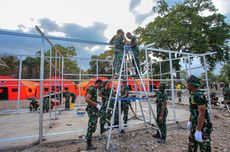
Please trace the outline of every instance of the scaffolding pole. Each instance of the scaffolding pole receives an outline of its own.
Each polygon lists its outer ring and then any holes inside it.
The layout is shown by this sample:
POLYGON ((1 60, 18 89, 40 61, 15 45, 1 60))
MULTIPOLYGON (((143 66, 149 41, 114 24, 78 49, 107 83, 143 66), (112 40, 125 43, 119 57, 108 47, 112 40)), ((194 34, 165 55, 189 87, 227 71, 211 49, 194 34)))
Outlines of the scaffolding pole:
POLYGON ((206 62, 206 58, 207 57, 203 56, 204 64, 205 73, 206 83, 207 90, 208 96, 207 94, 208 98, 208 104, 209 102, 208 107, 210 115, 210 119, 212 116, 211 102, 210 95, 209 85, 208 76, 207 70, 208 68, 206 62))
POLYGON ((20 110, 20 103, 21 89, 21 82, 22 68, 22 57, 20 57, 19 71, 19 75, 18 86, 18 98, 17 96, 18 100, 17 104, 18 112, 19 114, 20 110))
POLYGON ((40 107, 39 122, 39 139, 38 143, 40 144, 42 142, 43 138, 43 89, 44 73, 44 60, 45 44, 45 40, 46 39, 42 38, 42 45, 43 49, 42 47, 41 52, 40 68, 40 107))
POLYGON ((175 122, 176 122, 176 118, 175 105, 175 96, 174 87, 174 83, 173 78, 174 80, 173 75, 173 68, 172 59, 171 61, 172 57, 171 52, 169 52, 170 63, 170 67, 171 81, 172 98, 173 106, 173 117, 175 122))

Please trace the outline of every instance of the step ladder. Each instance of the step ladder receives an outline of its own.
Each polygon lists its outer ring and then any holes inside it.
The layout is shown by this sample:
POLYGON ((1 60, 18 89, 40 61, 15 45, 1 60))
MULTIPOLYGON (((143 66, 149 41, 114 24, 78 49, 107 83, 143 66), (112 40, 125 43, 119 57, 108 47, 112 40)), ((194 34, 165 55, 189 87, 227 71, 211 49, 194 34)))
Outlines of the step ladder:
POLYGON ((153 110, 152 106, 148 97, 148 94, 145 87, 140 71, 137 66, 137 63, 131 48, 130 47, 130 46, 125 45, 124 49, 121 66, 118 77, 118 84, 116 89, 116 93, 115 97, 111 96, 113 95, 114 87, 114 83, 116 78, 112 77, 112 86, 107 106, 106 111, 106 113, 110 113, 112 115, 110 119, 106 121, 110 123, 110 126, 108 126, 109 130, 106 133, 107 138, 106 141, 106 150, 109 150, 109 147, 111 143, 111 139, 112 131, 114 127, 118 127, 120 132, 122 131, 121 110, 121 100, 123 100, 138 101, 141 113, 142 119, 140 119, 144 121, 146 131, 148 128, 148 123, 146 122, 146 118, 144 113, 143 108, 142 102, 144 101, 148 103, 148 106, 150 114, 149 118, 151 123, 151 118, 153 118, 155 122, 156 129, 157 129, 161 137, 161 132, 157 123, 154 111, 153 110), (121 98, 119 97, 121 88, 121 78, 126 79, 128 82, 129 72, 133 74, 134 74, 135 70, 135 67, 137 72, 136 74, 140 80, 141 84, 141 91, 143 88, 144 94, 144 98, 142 95, 137 89, 137 83, 135 77, 134 80, 134 87, 135 93, 136 95, 134 99, 133 97, 121 98), (114 123, 115 115, 117 106, 118 106, 119 124, 117 125, 113 125, 114 123), (113 102, 113 108, 109 107, 111 102, 113 102), (135 66, 131 61, 131 59, 133 58, 135 66))

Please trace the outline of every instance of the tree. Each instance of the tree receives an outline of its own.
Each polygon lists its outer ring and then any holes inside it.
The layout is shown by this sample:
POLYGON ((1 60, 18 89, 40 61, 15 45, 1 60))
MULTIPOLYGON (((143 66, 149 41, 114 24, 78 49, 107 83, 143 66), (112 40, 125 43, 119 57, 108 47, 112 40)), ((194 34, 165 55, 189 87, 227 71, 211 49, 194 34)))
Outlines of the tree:
POLYGON ((5 76, 12 76, 10 77, 18 78, 18 74, 19 62, 18 58, 14 56, 2 56, 1 59, 8 65, 6 66, 0 66, 0 75, 5 76))
POLYGON ((221 76, 220 76, 224 81, 229 82, 230 82, 230 62, 226 63, 222 68, 220 74, 221 72, 221 76))
MULTIPOLYGON (((40 58, 38 57, 32 57, 28 56, 30 57, 26 57, 24 61, 23 59, 22 66, 23 64, 22 69, 22 78, 27 79, 39 79, 40 77, 40 58)), ((40 55, 38 53, 40 52, 36 52, 36 55, 40 55)))
POLYGON ((96 74, 97 72, 97 63, 96 59, 108 60, 108 62, 103 61, 99 61, 98 64, 98 73, 101 74, 111 74, 112 72, 112 63, 111 61, 113 60, 113 56, 114 52, 112 48, 111 50, 108 50, 103 53, 99 55, 95 55, 91 56, 91 60, 89 64, 90 64, 90 69, 87 71, 91 74, 96 74))
MULTIPOLYGON (((59 57, 63 56, 64 58, 64 73, 69 73, 74 74, 79 73, 79 67, 77 63, 74 58, 77 54, 76 49, 73 47, 65 47, 57 44, 53 47, 52 48, 52 57, 55 57, 56 53, 56 49, 62 54, 60 55, 58 53, 58 58, 52 58, 51 62, 53 66, 51 68, 52 72, 52 76, 54 76, 55 70, 55 61, 56 63, 56 69, 62 69, 62 65, 61 58, 59 57)), ((40 57, 27 57, 23 62, 23 78, 39 78, 40 76, 40 57)), ((50 77, 49 73, 50 69, 50 54, 51 50, 50 49, 46 51, 45 52, 45 59, 44 72, 45 78, 49 78, 50 77)), ((40 51, 39 51, 35 53, 37 54, 36 55, 40 56, 40 51)), ((68 76, 68 78, 77 78, 73 76, 72 76, 68 76)), ((58 72, 59 73, 57 70, 56 76, 58 76, 58 72)), ((66 75, 65 78, 67 78, 66 75)))
MULTIPOLYGON (((215 67, 216 62, 221 61, 225 61, 229 60, 229 48, 227 40, 230 38, 230 26, 224 21, 225 17, 221 14, 219 14, 210 0, 186 0, 182 3, 169 7, 165 0, 159 0, 159 8, 158 12, 159 16, 155 18, 155 20, 151 22, 145 27, 140 27, 135 30, 136 35, 139 37, 140 42, 145 44, 154 43, 154 48, 159 48, 173 50, 179 52, 205 53, 208 52, 217 52, 217 54, 207 57, 209 66, 211 70, 215 67), (208 10, 210 14, 206 16, 201 14, 208 10)), ((168 57, 168 54, 160 53, 154 53, 153 55, 159 58, 164 59, 168 57)), ((174 65, 173 66, 175 70, 180 71, 180 67, 179 60, 173 61, 174 65)), ((172 54, 175 58, 182 57, 182 55, 176 54, 172 54)), ((180 76, 179 72, 177 72, 177 77, 179 80, 180 76)), ((202 58, 200 62, 203 62, 202 58)))
MULTIPOLYGON (((208 74, 208 78, 210 83, 216 82, 218 80, 218 76, 213 73, 212 71, 208 71, 207 74, 208 74)), ((202 73, 200 77, 202 78, 200 79, 206 79, 206 74, 204 73, 202 73)))

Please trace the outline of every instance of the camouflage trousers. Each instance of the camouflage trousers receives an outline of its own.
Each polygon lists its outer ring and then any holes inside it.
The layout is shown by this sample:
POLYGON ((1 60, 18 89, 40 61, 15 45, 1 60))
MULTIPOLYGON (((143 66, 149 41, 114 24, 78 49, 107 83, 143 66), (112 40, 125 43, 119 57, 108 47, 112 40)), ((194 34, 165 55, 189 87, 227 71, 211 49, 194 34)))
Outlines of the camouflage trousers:
POLYGON ((130 102, 128 101, 123 100, 122 102, 121 100, 121 108, 122 110, 120 111, 124 112, 124 116, 123 117, 124 123, 127 123, 128 119, 128 112, 130 104, 130 102))
MULTIPOLYGON (((125 100, 121 101, 120 100, 121 104, 121 115, 123 111, 124 113, 123 119, 126 124, 128 120, 128 112, 130 103, 127 101, 123 101, 125 100)), ((119 107, 118 109, 119 105, 118 106, 119 102, 118 101, 117 104, 115 112, 114 124, 117 125, 119 124, 119 107)))
POLYGON ((65 105, 65 109, 69 109, 70 107, 70 97, 66 97, 65 105))
POLYGON ((116 74, 118 75, 120 71, 122 62, 123 52, 124 51, 118 51, 120 52, 116 52, 115 55, 113 67, 114 67, 115 73, 116 74))
POLYGON ((179 89, 177 92, 177 97, 178 95, 179 102, 181 102, 181 99, 182 93, 179 89))
POLYGON ((103 130, 105 125, 107 121, 106 119, 110 120, 108 118, 108 113, 107 115, 106 110, 108 102, 106 101, 104 102, 103 103, 101 109, 99 113, 100 119, 100 131, 102 131, 103 130))
POLYGON ((160 112, 157 113, 157 123, 160 130, 161 131, 162 139, 166 140, 167 129, 166 124, 166 119, 168 114, 168 110, 166 109, 163 116, 163 120, 160 120, 160 112))
POLYGON ((200 152, 211 152, 211 140, 210 136, 212 131, 212 124, 209 125, 205 125, 207 126, 202 129, 202 137, 203 141, 202 143, 198 142, 195 140, 195 136, 196 126, 195 127, 194 125, 190 131, 189 141, 188 146, 188 152, 197 152, 198 150, 198 146, 200 150, 200 152))
POLYGON ((119 123, 119 101, 117 101, 117 104, 115 108, 115 112, 114 121, 114 125, 118 125, 119 123))
POLYGON ((97 109, 93 107, 94 108, 89 107, 91 108, 87 108, 86 110, 89 118, 88 123, 88 127, 86 135, 86 139, 88 140, 92 140, 92 134, 96 131, 98 118, 98 114, 99 114, 97 109))
POLYGON ((135 68, 136 76, 138 74, 137 69, 138 67, 138 70, 140 70, 140 66, 139 55, 139 50, 136 48, 131 49, 133 50, 134 59, 133 58, 132 63, 134 67, 137 67, 135 68), (135 65, 135 61, 136 61, 137 66, 135 65), (135 58, 135 60, 134 62, 134 60, 135 58))

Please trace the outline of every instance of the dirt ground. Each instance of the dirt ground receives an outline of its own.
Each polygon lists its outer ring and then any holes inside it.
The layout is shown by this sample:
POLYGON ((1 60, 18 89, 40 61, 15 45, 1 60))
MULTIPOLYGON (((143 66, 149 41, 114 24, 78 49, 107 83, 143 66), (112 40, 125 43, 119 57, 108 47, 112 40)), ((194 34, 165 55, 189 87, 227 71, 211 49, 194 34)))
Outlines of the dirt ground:
MULTIPOLYGON (((146 133, 146 130, 139 130, 128 132, 124 134, 117 134, 113 135, 112 142, 111 146, 109 151, 120 152, 130 151, 147 152, 186 152, 187 150, 188 139, 189 131, 185 127, 187 122, 182 122, 177 125, 173 124, 168 126, 167 140, 166 144, 159 144, 155 142, 158 141, 151 136, 156 131, 149 128, 149 133, 146 133)), ((211 142, 213 152, 230 152, 230 116, 227 111, 223 111, 223 110, 219 108, 217 109, 213 109, 213 117, 212 121, 213 123, 214 129, 212 133, 212 144, 211 142)), ((33 145, 1 150, 5 152, 10 151, 35 152, 62 152, 66 151, 71 152, 81 151, 85 151, 85 143, 83 139, 78 139, 74 140, 63 141, 48 143, 44 143, 40 145, 33 145)), ((101 152, 105 151, 105 139, 99 140, 97 136, 93 139, 93 143, 99 148, 94 152, 101 152)), ((188 108, 185 105, 184 108, 188 108)))

